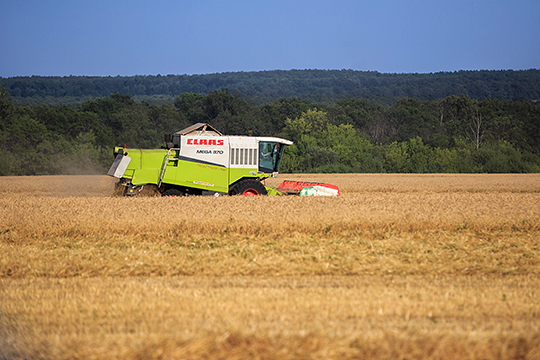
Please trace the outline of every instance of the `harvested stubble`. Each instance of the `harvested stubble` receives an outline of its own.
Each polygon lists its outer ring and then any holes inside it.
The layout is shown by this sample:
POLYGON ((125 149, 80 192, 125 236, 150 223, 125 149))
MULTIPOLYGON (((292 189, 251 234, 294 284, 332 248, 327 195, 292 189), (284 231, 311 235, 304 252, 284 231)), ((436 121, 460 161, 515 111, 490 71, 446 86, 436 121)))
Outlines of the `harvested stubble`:
MULTIPOLYGON (((21 191, 0 197, 0 347, 5 358, 410 358, 538 358, 540 354, 540 280, 540 200, 539 183, 523 181, 524 177, 482 177, 461 189, 444 186, 421 186, 405 176, 400 188, 394 174, 365 191, 349 191, 339 198, 264 197, 106 198, 102 189, 95 190, 95 197, 58 197, 21 191), (505 180, 509 184, 506 191, 500 186, 505 180)), ((372 181, 368 175, 343 177, 349 184, 372 181)), ((330 178, 319 175, 316 180, 340 184, 335 175, 330 178)))
POLYGON ((269 186, 277 186, 284 178, 299 181, 316 181, 337 184, 344 193, 387 192, 409 193, 414 192, 534 192, 540 192, 540 174, 294 174, 292 175, 280 175, 280 177, 266 180, 269 186))

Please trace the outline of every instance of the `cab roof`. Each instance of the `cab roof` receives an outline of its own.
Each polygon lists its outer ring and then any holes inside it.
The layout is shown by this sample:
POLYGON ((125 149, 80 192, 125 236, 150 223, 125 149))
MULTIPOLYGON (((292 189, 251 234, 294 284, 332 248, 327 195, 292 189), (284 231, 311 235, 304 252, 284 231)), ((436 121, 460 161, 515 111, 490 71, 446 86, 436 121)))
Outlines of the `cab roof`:
MULTIPOLYGON (((200 136, 225 136, 211 125, 207 123, 198 123, 179 131, 174 134, 176 135, 180 135, 187 136, 185 135, 200 136)), ((275 142, 280 143, 286 145, 292 145, 293 142, 285 139, 274 137, 255 137, 258 141, 275 142)), ((240 136, 236 135, 233 137, 248 137, 246 136, 240 136)))
POLYGON ((223 136, 223 134, 209 124, 207 123, 197 123, 173 134, 178 135, 187 135, 208 136, 223 136))

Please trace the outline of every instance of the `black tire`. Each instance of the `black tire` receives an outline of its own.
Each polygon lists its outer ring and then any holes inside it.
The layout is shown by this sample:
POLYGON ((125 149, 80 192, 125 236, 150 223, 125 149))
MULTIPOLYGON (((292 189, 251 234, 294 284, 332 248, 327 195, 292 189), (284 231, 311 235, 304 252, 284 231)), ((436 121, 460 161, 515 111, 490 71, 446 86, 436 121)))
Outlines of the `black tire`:
POLYGON ((162 196, 184 196, 184 193, 181 191, 177 189, 172 188, 165 190, 162 194, 162 196))
POLYGON ((259 181, 254 179, 246 179, 237 183, 232 187, 230 191, 230 195, 241 195, 245 196, 256 195, 267 195, 267 191, 263 184, 259 181))

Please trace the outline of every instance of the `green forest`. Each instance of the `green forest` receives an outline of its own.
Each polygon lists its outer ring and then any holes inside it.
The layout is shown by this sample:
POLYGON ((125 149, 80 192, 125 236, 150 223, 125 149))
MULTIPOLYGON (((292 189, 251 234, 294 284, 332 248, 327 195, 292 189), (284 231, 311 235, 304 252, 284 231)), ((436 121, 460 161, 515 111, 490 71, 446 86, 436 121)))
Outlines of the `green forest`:
POLYGON ((24 105, 16 102, 7 88, 0 86, 0 175, 105 174, 113 160, 112 147, 125 144, 129 147, 158 148, 164 144, 163 135, 177 131, 198 122, 206 122, 228 135, 278 136, 294 141, 294 145, 287 148, 280 168, 280 172, 431 173, 511 173, 540 172, 540 108, 535 101, 489 97, 478 99, 465 94, 444 96, 438 99, 426 99, 404 96, 389 104, 376 102, 373 98, 343 97, 332 102, 286 97, 259 103, 249 100, 242 93, 225 88, 203 94, 192 91, 179 93, 171 103, 136 101, 133 95, 119 93, 87 100, 77 105, 24 105))
POLYGON ((22 105, 79 105, 85 101, 108 96, 112 94, 129 94, 137 102, 145 101, 151 103, 173 103, 179 94, 191 92, 207 96, 211 91, 227 88, 233 93, 240 92, 246 100, 258 105, 266 104, 282 98, 297 98, 316 103, 333 104, 338 100, 348 98, 362 98, 388 106, 405 96, 423 100, 439 100, 452 95, 466 95, 474 99, 493 98, 505 100, 540 100, 540 70, 532 69, 516 71, 509 70, 493 71, 463 71, 422 74, 391 74, 372 71, 336 70, 282 70, 251 72, 237 72, 196 75, 177 75, 96 77, 87 76, 49 77, 40 76, 0 78, 0 85, 6 88, 16 103, 22 105))

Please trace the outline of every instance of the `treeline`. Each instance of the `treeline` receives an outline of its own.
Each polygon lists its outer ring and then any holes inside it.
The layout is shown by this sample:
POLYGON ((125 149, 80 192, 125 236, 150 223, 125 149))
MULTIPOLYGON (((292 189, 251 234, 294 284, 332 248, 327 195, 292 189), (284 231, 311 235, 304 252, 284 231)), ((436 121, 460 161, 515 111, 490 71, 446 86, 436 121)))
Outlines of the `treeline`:
POLYGON ((112 94, 130 94, 135 100, 156 103, 172 103, 178 94, 189 92, 206 95, 215 90, 226 88, 239 93, 252 102, 260 105, 269 103, 281 98, 295 97, 317 103, 334 104, 337 100, 347 98, 362 98, 389 106, 399 99, 405 97, 434 101, 456 94, 463 94, 474 99, 530 100, 540 100, 540 70, 533 69, 522 71, 470 71, 444 72, 425 74, 390 74, 371 71, 335 70, 300 70, 221 73, 202 75, 190 75, 93 77, 89 76, 45 77, 38 76, 24 77, 0 78, 0 84, 7 89, 18 105, 50 105, 67 104, 78 105, 87 100, 108 96, 112 94))
POLYGON ((163 134, 175 132, 197 122, 207 122, 228 135, 279 136, 294 141, 294 145, 286 148, 286 154, 281 165, 281 172, 398 172, 403 173, 452 172, 540 172, 540 107, 529 102, 494 99, 475 100, 467 96, 450 96, 437 101, 423 101, 411 98, 402 98, 389 107, 363 99, 347 98, 339 100, 332 106, 294 98, 282 98, 263 105, 252 104, 239 94, 226 89, 211 91, 207 96, 191 92, 179 94, 173 104, 155 104, 134 101, 131 96, 118 94, 86 101, 76 108, 64 105, 28 107, 15 104, 7 90, 0 86, 0 175, 82 174, 105 173, 112 162, 112 147, 126 144, 130 147, 157 148, 163 145, 163 134))

